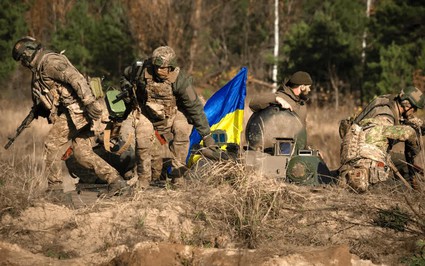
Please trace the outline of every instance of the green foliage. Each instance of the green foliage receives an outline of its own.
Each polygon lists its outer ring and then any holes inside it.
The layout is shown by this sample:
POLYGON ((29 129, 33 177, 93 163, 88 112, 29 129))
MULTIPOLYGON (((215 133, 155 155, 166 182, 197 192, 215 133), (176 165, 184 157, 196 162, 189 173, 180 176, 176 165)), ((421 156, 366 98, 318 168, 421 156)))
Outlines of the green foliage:
POLYGON ((398 206, 394 206, 387 210, 382 209, 378 211, 377 216, 373 221, 374 224, 381 227, 385 228, 389 228, 401 232, 406 230, 407 224, 410 220, 410 218, 409 214, 404 211, 402 211, 398 206))
POLYGON ((26 35, 27 27, 23 14, 28 8, 26 4, 18 1, 10 0, 2 0, 0 3, 0 59, 1 63, 0 66, 0 82, 5 80, 4 79, 8 76, 12 70, 14 70, 17 64, 11 57, 11 51, 17 39, 21 37, 26 35))
POLYGON ((364 22, 363 7, 360 2, 345 0, 343 1, 334 1, 315 2, 306 7, 306 12, 311 12, 315 15, 306 18, 292 27, 284 43, 283 50, 285 57, 282 65, 280 71, 282 77, 288 76, 295 71, 302 70, 309 72, 315 81, 316 85, 325 87, 329 87, 330 76, 334 74, 344 83, 357 84, 361 75, 360 61, 361 63, 361 38, 364 27, 364 22))
POLYGON ((364 92, 369 98, 381 93, 397 92, 402 88, 413 83, 412 77, 414 70, 425 70, 424 47, 425 18, 423 15, 425 11, 425 2, 421 1, 407 0, 382 0, 376 7, 375 15, 371 17, 371 21, 369 27, 370 44, 367 53, 367 62, 365 76, 364 92))
POLYGON ((408 61, 410 55, 408 49, 404 46, 400 46, 393 44, 386 48, 381 48, 380 53, 380 66, 382 70, 380 80, 377 85, 379 95, 380 94, 386 94, 399 92, 403 88, 409 85, 412 85, 412 76, 414 69, 413 65, 409 64, 408 61))
POLYGON ((412 256, 403 258, 401 262, 406 265, 415 266, 421 266, 425 265, 425 242, 422 238, 415 243, 415 252, 412 256))
POLYGON ((126 20, 124 8, 117 2, 112 2, 111 5, 107 5, 108 1, 78 1, 72 9, 67 15, 65 23, 58 26, 59 30, 53 35, 52 41, 52 45, 57 51, 66 50, 66 54, 76 67, 83 73, 94 76, 107 76, 113 80, 117 80, 126 64, 133 60, 133 53, 132 40, 126 20))

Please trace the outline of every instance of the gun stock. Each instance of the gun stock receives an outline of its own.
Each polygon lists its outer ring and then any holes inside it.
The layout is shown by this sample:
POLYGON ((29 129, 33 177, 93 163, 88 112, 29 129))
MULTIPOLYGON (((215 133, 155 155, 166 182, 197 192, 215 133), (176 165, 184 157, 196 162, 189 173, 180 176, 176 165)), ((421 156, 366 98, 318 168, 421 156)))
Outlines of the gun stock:
POLYGON ((16 132, 14 136, 13 137, 9 137, 9 141, 8 142, 4 147, 6 150, 13 144, 16 139, 22 132, 25 128, 27 128, 36 117, 36 109, 34 106, 29 113, 22 122, 20 126, 16 129, 16 132))

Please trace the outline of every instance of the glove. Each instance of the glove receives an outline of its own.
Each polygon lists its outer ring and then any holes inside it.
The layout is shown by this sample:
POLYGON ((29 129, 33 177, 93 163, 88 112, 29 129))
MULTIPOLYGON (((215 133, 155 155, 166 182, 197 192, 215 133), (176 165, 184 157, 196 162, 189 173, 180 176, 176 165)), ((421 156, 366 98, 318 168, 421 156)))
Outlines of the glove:
POLYGON ((276 97, 276 102, 281 105, 282 108, 285 109, 290 109, 288 110, 293 111, 293 108, 292 107, 287 101, 280 97, 276 97))
POLYGON ((209 134, 204 137, 203 138, 203 143, 204 147, 209 147, 211 148, 217 146, 214 139, 211 135, 212 134, 209 134))
POLYGON ((87 113, 89 117, 93 120, 97 120, 100 118, 101 118, 102 113, 102 109, 100 105, 97 101, 93 101, 93 102, 87 105, 86 108, 87 113))

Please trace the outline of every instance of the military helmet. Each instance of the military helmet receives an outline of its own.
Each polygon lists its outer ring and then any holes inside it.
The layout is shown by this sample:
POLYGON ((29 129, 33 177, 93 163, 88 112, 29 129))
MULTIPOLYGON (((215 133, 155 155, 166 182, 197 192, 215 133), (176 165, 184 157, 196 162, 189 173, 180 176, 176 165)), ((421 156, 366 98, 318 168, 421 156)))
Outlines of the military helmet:
POLYGON ((423 109, 425 105, 425 97, 423 93, 417 88, 413 86, 410 86, 405 89, 402 89, 399 95, 400 101, 407 100, 409 101, 411 105, 419 109, 423 109))
POLYGON ((176 55, 174 51, 171 47, 167 46, 162 46, 157 48, 153 51, 152 60, 152 61, 155 66, 162 67, 173 67, 173 68, 177 67, 176 55))
POLYGON ((28 36, 27 36, 18 40, 15 44, 12 50, 12 55, 13 59, 17 61, 21 61, 23 65, 29 67, 38 50, 42 49, 42 45, 38 42, 37 42, 35 38, 28 36))

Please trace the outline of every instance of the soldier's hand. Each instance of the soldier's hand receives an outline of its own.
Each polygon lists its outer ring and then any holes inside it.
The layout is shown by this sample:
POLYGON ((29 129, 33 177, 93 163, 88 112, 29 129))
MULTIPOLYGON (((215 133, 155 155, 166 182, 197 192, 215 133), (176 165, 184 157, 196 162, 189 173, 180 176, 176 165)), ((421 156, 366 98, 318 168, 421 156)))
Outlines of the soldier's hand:
POLYGON ((204 147, 209 147, 211 148, 217 146, 214 139, 211 135, 210 133, 209 135, 208 135, 204 137, 203 138, 203 143, 204 147))
POLYGON ((290 109, 288 110, 293 111, 293 108, 292 107, 287 101, 280 97, 276 97, 276 102, 284 109, 290 109))
POLYGON ((99 103, 100 102, 94 101, 93 102, 87 105, 86 108, 87 113, 91 119, 96 120, 100 119, 100 118, 102 114, 102 109, 99 103))

